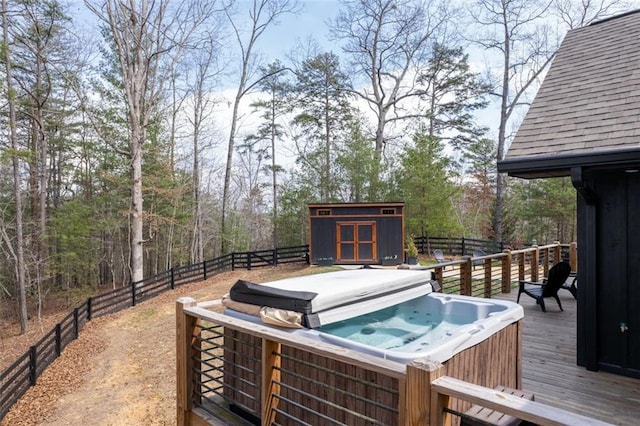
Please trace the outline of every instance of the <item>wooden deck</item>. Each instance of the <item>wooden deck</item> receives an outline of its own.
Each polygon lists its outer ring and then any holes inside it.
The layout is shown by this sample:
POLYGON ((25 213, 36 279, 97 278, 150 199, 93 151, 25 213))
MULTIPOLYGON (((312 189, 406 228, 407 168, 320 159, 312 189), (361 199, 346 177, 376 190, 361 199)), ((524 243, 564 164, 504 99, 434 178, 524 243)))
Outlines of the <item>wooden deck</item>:
MULTIPOLYGON (((576 311, 577 303, 568 291, 560 290, 560 296, 564 311, 560 311, 554 299, 544 300, 548 312, 544 313, 536 304, 534 299, 523 294, 520 301, 525 311, 523 345, 523 388, 534 393, 536 401, 568 410, 611 423, 622 425, 640 425, 640 380, 603 372, 592 372, 576 365, 576 311)), ((517 296, 517 289, 509 293, 498 297, 515 301, 517 296)))

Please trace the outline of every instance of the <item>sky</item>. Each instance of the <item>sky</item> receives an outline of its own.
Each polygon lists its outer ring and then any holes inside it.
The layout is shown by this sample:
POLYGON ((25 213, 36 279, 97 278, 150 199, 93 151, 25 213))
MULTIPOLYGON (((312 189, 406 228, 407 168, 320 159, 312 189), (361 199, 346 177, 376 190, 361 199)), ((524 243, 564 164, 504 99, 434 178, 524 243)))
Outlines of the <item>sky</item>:
POLYGON ((261 48, 271 56, 277 57, 284 53, 294 46, 298 40, 305 41, 310 35, 318 41, 322 43, 331 50, 328 40, 329 33, 327 23, 337 15, 340 5, 338 0, 301 0, 302 8, 301 13, 296 16, 289 15, 282 18, 280 23, 277 27, 273 27, 265 36, 261 48))

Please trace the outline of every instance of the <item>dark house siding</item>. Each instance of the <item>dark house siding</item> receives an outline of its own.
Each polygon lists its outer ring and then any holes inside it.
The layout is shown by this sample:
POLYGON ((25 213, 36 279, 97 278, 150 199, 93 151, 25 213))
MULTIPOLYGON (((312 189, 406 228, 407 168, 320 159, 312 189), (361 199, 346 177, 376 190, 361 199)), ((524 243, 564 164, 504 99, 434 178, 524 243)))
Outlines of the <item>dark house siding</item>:
POLYGON ((595 293, 595 298, 583 297, 578 315, 579 335, 578 339, 579 351, 578 364, 593 369, 600 369, 640 378, 640 310, 638 306, 640 299, 640 207, 640 173, 631 174, 620 171, 613 171, 587 175, 587 181, 595 195, 596 225, 592 228, 586 220, 579 221, 579 240, 588 239, 590 233, 595 233, 596 247, 581 245, 579 259, 584 256, 588 259, 590 250, 595 250, 594 263, 581 262, 579 271, 586 282, 593 281, 590 285, 595 293), (589 357, 590 351, 598 351, 589 357))

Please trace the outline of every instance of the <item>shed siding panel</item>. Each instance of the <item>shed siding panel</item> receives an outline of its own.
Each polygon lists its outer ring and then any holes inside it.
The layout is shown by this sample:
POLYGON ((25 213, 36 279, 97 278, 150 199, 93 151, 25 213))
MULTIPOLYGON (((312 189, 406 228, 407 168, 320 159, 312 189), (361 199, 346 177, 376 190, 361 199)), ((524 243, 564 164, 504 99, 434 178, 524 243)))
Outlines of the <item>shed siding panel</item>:
MULTIPOLYGON (((394 202, 395 203, 337 204, 309 204, 310 222, 310 251, 312 263, 317 263, 319 258, 332 258, 337 261, 338 257, 337 245, 338 241, 337 230, 338 225, 350 223, 375 223, 375 254, 374 258, 363 259, 366 253, 370 253, 369 247, 365 250, 356 263, 380 263, 384 256, 396 256, 399 262, 403 262, 404 222, 404 203, 394 202), (318 211, 330 211, 330 215, 319 215, 318 211), (393 210, 395 214, 383 214, 383 212, 393 210)), ((343 256, 343 263, 354 263, 343 256)))

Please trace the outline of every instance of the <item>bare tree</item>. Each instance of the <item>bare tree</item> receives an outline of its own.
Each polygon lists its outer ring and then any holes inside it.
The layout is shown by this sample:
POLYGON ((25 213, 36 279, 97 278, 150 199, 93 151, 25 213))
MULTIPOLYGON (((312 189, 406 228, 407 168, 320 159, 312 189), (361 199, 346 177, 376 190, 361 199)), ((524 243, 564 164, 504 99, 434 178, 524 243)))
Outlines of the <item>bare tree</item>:
MULTIPOLYGON (((519 107, 527 105, 526 95, 532 91, 539 82, 541 75, 553 59, 560 43, 560 38, 550 23, 554 15, 571 28, 576 25, 584 25, 607 15, 623 2, 616 0, 586 0, 579 2, 563 0, 477 0, 470 12, 473 19, 481 28, 481 32, 473 35, 474 41, 483 48, 498 53, 501 58, 500 66, 495 69, 499 82, 492 94, 499 99, 500 105, 497 152, 497 162, 504 158, 506 146, 510 138, 507 134, 507 126, 514 113, 519 107)), ((502 220, 503 214, 503 175, 499 173, 496 176, 496 198, 494 222, 494 238, 500 242, 503 238, 502 220)))
POLYGON ((625 0, 583 0, 579 1, 573 0, 553 0, 552 13, 569 29, 578 28, 590 24, 596 20, 604 18, 620 11, 629 10, 633 7, 633 3, 625 0))
POLYGON ((187 80, 192 82, 189 91, 191 114, 189 122, 192 127, 193 159, 193 170, 192 170, 194 206, 193 216, 194 220, 191 247, 191 260, 195 263, 202 262, 204 258, 203 225, 201 191, 201 161, 200 154, 203 148, 204 136, 206 125, 212 113, 212 108, 217 101, 211 97, 212 85, 221 72, 216 65, 215 37, 211 36, 208 40, 203 41, 187 71, 187 80))
POLYGON ((138 2, 134 0, 104 0, 97 5, 85 0, 88 7, 107 27, 122 81, 128 117, 129 137, 129 148, 126 154, 130 161, 132 186, 131 191, 131 236, 130 240, 131 252, 130 266, 132 282, 140 282, 143 278, 143 229, 144 221, 143 202, 142 167, 143 147, 147 138, 147 130, 153 123, 164 92, 164 87, 191 34, 211 12, 215 2, 183 2, 167 0, 142 0, 138 2))
POLYGON ((3 239, 9 248, 15 260, 15 269, 18 293, 19 314, 21 333, 26 333, 28 326, 26 295, 25 263, 24 254, 23 227, 21 184, 19 166, 19 154, 16 124, 15 100, 11 62, 11 50, 9 40, 9 30, 7 0, 2 0, 2 11, 1 9, 3 34, 2 45, 3 60, 5 64, 5 82, 7 93, 7 104, 9 111, 9 136, 11 143, 11 156, 13 175, 13 188, 15 208, 16 236, 15 249, 11 249, 11 241, 3 231, 3 239))
POLYGON ((241 56, 241 61, 238 86, 234 100, 228 142, 223 192, 221 220, 221 253, 225 253, 227 249, 226 242, 226 221, 229 205, 230 189, 235 141, 238 131, 239 110, 241 101, 265 76, 256 76, 255 72, 259 64, 256 58, 255 51, 256 43, 268 28, 276 24, 279 17, 288 13, 295 13, 299 10, 297 0, 252 0, 249 12, 249 30, 246 34, 243 30, 244 26, 239 25, 241 18, 233 15, 230 8, 225 9, 239 48, 241 56))
POLYGON ((365 75, 368 83, 359 89, 354 82, 354 94, 366 101, 376 117, 375 146, 376 166, 372 172, 369 198, 374 198, 380 171, 379 167, 386 139, 385 129, 388 123, 406 118, 401 112, 403 103, 421 93, 416 87, 417 68, 426 61, 431 51, 430 43, 434 41, 439 30, 445 30, 449 13, 444 3, 433 0, 427 2, 411 0, 345 0, 343 9, 331 25, 332 34, 338 40, 344 41, 343 52, 348 56, 354 75, 365 75))

